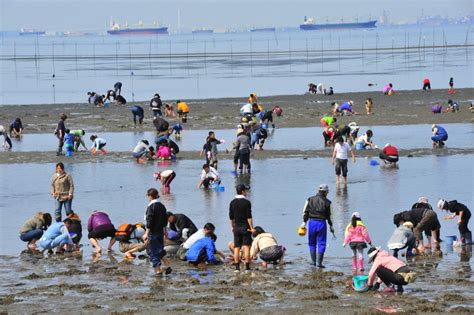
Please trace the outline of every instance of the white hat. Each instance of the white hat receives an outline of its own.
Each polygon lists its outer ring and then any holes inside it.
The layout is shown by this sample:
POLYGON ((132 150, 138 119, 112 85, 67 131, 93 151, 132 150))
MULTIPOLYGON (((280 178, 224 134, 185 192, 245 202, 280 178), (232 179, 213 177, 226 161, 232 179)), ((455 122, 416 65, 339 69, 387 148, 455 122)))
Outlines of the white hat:
POLYGON ((368 253, 369 260, 371 260, 371 262, 379 251, 380 251, 381 247, 375 247, 371 252, 372 247, 370 250, 369 248, 370 253, 368 253))
POLYGON ((428 203, 428 198, 423 196, 421 197, 419 197, 417 201, 419 203, 424 203, 428 204, 429 202, 428 203))
POLYGON ((361 217, 361 216, 359 212, 353 212, 351 216, 351 217, 355 217, 360 219, 361 217))
POLYGON ((391 145, 392 144, 388 143, 386 145, 385 143, 385 148, 391 145))
POLYGON ((438 208, 443 209, 444 209, 445 206, 447 202, 445 201, 447 200, 441 199, 440 199, 437 204, 438 208))
POLYGON ((325 192, 329 191, 328 185, 326 184, 321 184, 319 187, 319 191, 327 191, 325 192))
POLYGON ((413 229, 414 226, 412 222, 408 221, 407 221, 402 224, 402 225, 410 229, 413 229))

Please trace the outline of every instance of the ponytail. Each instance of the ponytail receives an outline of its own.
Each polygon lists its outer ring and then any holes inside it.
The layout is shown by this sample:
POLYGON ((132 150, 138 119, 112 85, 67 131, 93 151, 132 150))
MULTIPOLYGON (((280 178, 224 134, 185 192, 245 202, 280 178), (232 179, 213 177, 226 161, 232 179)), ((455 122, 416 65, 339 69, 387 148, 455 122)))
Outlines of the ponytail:
POLYGON ((353 228, 354 226, 354 229, 357 225, 357 221, 361 219, 359 218, 358 218, 354 216, 351 218, 351 224, 353 228))

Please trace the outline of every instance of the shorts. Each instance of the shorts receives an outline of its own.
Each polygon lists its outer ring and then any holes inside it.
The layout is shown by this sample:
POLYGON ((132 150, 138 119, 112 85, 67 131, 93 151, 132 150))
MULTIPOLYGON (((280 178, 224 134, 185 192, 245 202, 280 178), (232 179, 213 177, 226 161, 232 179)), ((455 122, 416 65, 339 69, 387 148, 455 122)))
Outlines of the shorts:
POLYGON ((249 165, 250 163, 250 150, 248 149, 239 150, 239 154, 238 152, 239 158, 242 164, 249 165))
POLYGON ((367 244, 364 242, 350 242, 349 245, 352 250, 360 249, 364 249, 367 248, 367 244))
POLYGON ((240 248, 243 246, 251 246, 252 240, 250 231, 247 230, 247 227, 236 227, 234 230, 234 245, 236 248, 240 248))
POLYGON ((347 167, 348 161, 347 159, 336 159, 335 171, 337 176, 341 175, 341 170, 342 172, 343 177, 347 177, 348 169, 347 167))
POLYGON ((274 245, 276 246, 272 246, 262 249, 260 252, 260 258, 264 261, 268 263, 271 263, 276 262, 281 259, 285 251, 284 247, 282 246, 274 245))
POLYGON ((127 252, 134 249, 139 252, 140 252, 146 249, 147 245, 148 245, 147 242, 143 243, 136 243, 120 242, 119 246, 119 250, 123 253, 127 252))
POLYGON ((116 231, 115 227, 111 224, 106 224, 101 226, 100 226, 93 230, 89 232, 88 237, 90 240, 91 238, 98 239, 104 239, 108 237, 114 238, 115 236, 116 231))
POLYGON ((399 157, 397 156, 390 155, 390 156, 386 154, 383 152, 381 152, 379 156, 382 159, 387 161, 391 163, 395 163, 399 161, 399 157))

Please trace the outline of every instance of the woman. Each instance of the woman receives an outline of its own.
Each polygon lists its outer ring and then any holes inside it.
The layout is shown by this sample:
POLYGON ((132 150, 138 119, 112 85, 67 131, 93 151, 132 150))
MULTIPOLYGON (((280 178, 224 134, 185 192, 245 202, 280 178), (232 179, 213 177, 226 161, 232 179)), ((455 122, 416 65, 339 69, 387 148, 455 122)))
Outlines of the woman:
POLYGON ((20 230, 20 239, 25 242, 27 242, 28 249, 35 250, 36 248, 36 241, 42 237, 44 231, 51 225, 52 219, 51 215, 48 213, 39 212, 31 218, 24 223, 20 230))
POLYGON ((104 239, 110 237, 110 239, 107 251, 110 252, 115 242, 115 236, 116 230, 114 226, 111 222, 109 217, 107 213, 97 210, 95 210, 91 215, 88 221, 88 229, 89 233, 88 236, 90 242, 95 249, 96 254, 101 254, 102 250, 98 242, 98 240, 104 239))
POLYGON ((342 171, 342 175, 344 180, 344 188, 347 188, 347 176, 348 170, 347 166, 348 162, 348 153, 351 152, 352 160, 355 164, 355 156, 349 144, 345 142, 342 137, 338 137, 337 142, 334 148, 332 159, 332 164, 335 164, 336 180, 336 187, 339 187, 341 171, 342 171))
POLYGON ((452 213, 452 214, 445 217, 446 220, 453 219, 458 215, 458 227, 461 241, 463 245, 472 243, 472 234, 468 227, 469 219, 470 221, 471 214, 470 210, 463 204, 456 201, 458 200, 447 201, 443 199, 438 201, 438 208, 452 213))
POLYGON ((254 239, 252 243, 250 251, 250 255, 254 261, 257 259, 257 255, 260 254, 260 258, 262 261, 262 267, 266 268, 268 263, 277 264, 277 263, 282 264, 284 255, 286 250, 285 247, 278 245, 276 240, 272 234, 264 231, 262 227, 256 226, 253 235, 254 239))
POLYGON ((154 174, 156 181, 160 180, 163 194, 169 194, 170 192, 170 185, 176 176, 176 173, 172 170, 166 170, 154 174))

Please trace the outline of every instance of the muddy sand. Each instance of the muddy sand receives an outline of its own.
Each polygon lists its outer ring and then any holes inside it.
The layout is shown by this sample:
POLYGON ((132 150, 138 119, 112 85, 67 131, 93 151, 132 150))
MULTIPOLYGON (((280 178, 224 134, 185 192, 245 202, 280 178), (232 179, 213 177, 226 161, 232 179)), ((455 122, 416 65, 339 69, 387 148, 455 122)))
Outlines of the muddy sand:
POLYGON ((155 277, 147 259, 137 259, 133 262, 124 261, 118 253, 97 257, 86 254, 72 256, 72 254, 47 256, 24 253, 18 257, 0 256, 0 268, 3 280, 0 296, 0 310, 10 313, 47 313, 54 312, 131 314, 165 312, 169 313, 208 312, 302 314, 307 313, 332 314, 437 313, 473 313, 474 307, 472 300, 474 284, 468 256, 461 254, 461 262, 455 255, 447 262, 436 256, 423 256, 409 262, 409 266, 419 274, 416 282, 407 286, 404 294, 376 292, 358 293, 351 288, 352 273, 348 270, 349 258, 329 258, 325 260, 327 268, 323 271, 307 265, 305 257, 290 258, 287 266, 269 267, 266 271, 255 265, 254 271, 234 273, 231 265, 211 266, 200 270, 185 263, 172 259, 174 273, 165 277, 155 277))
MULTIPOLYGON (((340 117, 340 122, 346 124, 355 120, 362 126, 373 125, 390 125, 448 123, 464 123, 473 122, 473 116, 469 109, 470 100, 474 99, 474 89, 459 89, 455 95, 449 95, 446 90, 434 90, 430 93, 424 93, 420 90, 408 91, 399 91, 391 96, 386 96, 379 92, 342 93, 330 96, 318 95, 287 95, 281 96, 259 97, 259 101, 267 110, 278 104, 283 110, 283 117, 274 119, 278 127, 304 127, 319 126, 320 117, 329 111, 331 102, 341 103, 350 100, 355 102, 354 110, 360 115, 340 117), (451 98, 461 103, 461 110, 458 114, 446 113, 438 115, 433 115, 430 110, 433 103, 445 104, 451 98), (372 97, 374 104, 374 115, 369 116, 365 114, 364 102, 367 97, 372 97)), ((52 133, 58 121, 58 114, 62 112, 67 113, 69 117, 65 124, 71 129, 83 129, 88 132, 115 131, 135 131, 129 109, 132 104, 118 106, 113 104, 110 108, 99 108, 86 103, 81 104, 27 105, 0 106, 0 124, 8 126, 11 121, 17 117, 22 117, 26 133, 52 133)), ((238 113, 240 108, 246 101, 246 97, 234 98, 186 100, 190 107, 190 113, 188 121, 185 125, 184 129, 218 129, 235 128, 239 121, 238 113)), ((146 130, 154 130, 149 109, 149 101, 133 102, 140 105, 145 109, 145 122, 141 129, 146 130)), ((177 119, 169 119, 171 124, 177 119)))

